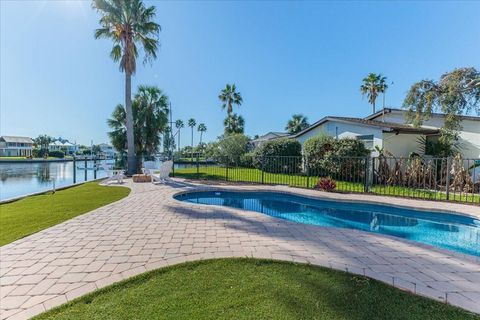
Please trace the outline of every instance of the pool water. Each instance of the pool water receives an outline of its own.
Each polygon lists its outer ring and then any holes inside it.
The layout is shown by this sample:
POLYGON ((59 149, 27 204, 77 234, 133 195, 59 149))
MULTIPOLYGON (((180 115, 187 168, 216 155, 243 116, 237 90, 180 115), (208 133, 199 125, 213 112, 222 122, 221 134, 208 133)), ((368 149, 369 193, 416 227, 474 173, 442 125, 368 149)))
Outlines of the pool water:
POLYGON ((448 213, 421 211, 390 206, 361 203, 354 203, 326 200, 313 199, 299 196, 270 192, 194 192, 182 194, 175 196, 177 200, 200 204, 224 206, 259 212, 274 217, 291 221, 319 226, 344 228, 360 230, 403 238, 434 246, 480 257, 480 220, 466 216, 448 213))

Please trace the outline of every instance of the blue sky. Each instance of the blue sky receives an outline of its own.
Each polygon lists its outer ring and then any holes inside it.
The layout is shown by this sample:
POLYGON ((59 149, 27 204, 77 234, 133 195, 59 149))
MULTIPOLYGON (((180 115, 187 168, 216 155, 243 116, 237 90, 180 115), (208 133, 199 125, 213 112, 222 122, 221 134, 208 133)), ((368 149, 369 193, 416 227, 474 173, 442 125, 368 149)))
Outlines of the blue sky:
MULTIPOLYGON (((293 113, 303 113, 313 122, 326 115, 366 116, 372 108, 359 93, 360 80, 370 72, 384 73, 393 84, 387 93, 387 106, 399 107, 411 83, 426 78, 437 78, 443 73, 456 67, 471 66, 480 68, 480 2, 251 2, 194 2, 146 2, 157 6, 157 20, 162 26, 158 59, 152 64, 140 65, 133 81, 133 88, 140 84, 157 85, 168 94, 172 102, 174 118, 186 120, 191 117, 207 125, 206 140, 212 140, 222 133, 222 122, 225 115, 217 96, 227 82, 236 83, 245 102, 237 111, 246 119, 246 133, 251 136, 272 131, 282 131, 293 113)), ((93 33, 98 24, 98 16, 87 1, 1 1, 0 101, 1 105, 0 134, 34 136, 45 133, 86 144, 108 141, 106 120, 116 104, 124 101, 124 76, 109 58, 111 44, 106 40, 94 40, 93 33)), ((189 134, 184 130, 182 144, 190 143, 189 134)))

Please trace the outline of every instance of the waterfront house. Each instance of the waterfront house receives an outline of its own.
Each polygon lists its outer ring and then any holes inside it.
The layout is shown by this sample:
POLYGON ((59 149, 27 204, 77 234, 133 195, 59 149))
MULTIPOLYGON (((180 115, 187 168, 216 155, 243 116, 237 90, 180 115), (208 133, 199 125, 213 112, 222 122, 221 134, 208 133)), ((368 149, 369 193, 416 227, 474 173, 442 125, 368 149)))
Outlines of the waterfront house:
POLYGON ((76 145, 71 143, 67 140, 63 140, 63 141, 59 139, 49 144, 49 151, 61 151, 68 155, 74 154, 77 150, 77 146, 76 145))
POLYGON ((33 141, 30 137, 10 136, 0 136, 0 156, 9 157, 28 157, 32 156, 33 141))
MULTIPOLYGON (((365 145, 372 151, 372 156, 377 156, 376 147, 384 150, 396 157, 407 157, 413 153, 424 155, 425 148, 424 141, 438 138, 446 116, 442 114, 433 114, 422 126, 417 128, 405 123, 405 110, 388 108, 363 118, 329 116, 325 117, 291 137, 296 139, 302 144, 311 137, 323 134, 339 138, 354 138, 364 141, 365 145)), ((470 116, 461 116, 461 129, 459 133, 460 138, 458 142, 459 150, 464 158, 476 159, 480 158, 480 117, 470 116)))

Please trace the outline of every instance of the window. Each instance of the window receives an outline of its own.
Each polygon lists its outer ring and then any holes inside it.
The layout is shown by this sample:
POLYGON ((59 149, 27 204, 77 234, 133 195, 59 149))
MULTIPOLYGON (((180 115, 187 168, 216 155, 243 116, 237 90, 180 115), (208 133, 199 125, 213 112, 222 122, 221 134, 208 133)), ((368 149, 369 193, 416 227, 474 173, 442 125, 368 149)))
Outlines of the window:
POLYGON ((356 136, 356 139, 364 142, 366 148, 373 151, 374 145, 373 146, 374 139, 373 135, 360 135, 356 136))

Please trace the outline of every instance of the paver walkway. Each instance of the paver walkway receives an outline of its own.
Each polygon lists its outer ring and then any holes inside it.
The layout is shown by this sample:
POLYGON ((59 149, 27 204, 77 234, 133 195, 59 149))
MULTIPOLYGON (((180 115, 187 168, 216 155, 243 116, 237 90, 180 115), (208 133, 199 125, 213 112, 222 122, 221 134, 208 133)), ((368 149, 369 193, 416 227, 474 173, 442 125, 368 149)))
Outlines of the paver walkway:
MULTIPOLYGON (((131 194, 126 198, 7 245, 0 248, 0 311, 2 319, 25 319, 99 288, 146 271, 173 264, 191 260, 221 257, 240 257, 249 256, 311 263, 365 275, 413 292, 443 301, 480 313, 480 259, 410 242, 405 240, 353 230, 319 227, 280 220, 258 213, 228 208, 196 205, 175 201, 171 195, 192 188, 173 184, 167 185, 133 184, 128 179, 126 184, 132 188, 131 194)), ((399 199, 359 196, 363 199, 407 204, 424 207, 438 207, 438 203, 399 199)), ((319 192, 282 187, 244 186, 227 187, 223 188, 248 189, 274 189, 318 196, 319 192)), ((442 204, 444 208, 450 207, 462 212, 480 216, 478 208, 458 205, 442 204)), ((357 195, 325 194, 329 197, 348 199, 360 198, 357 195)))

